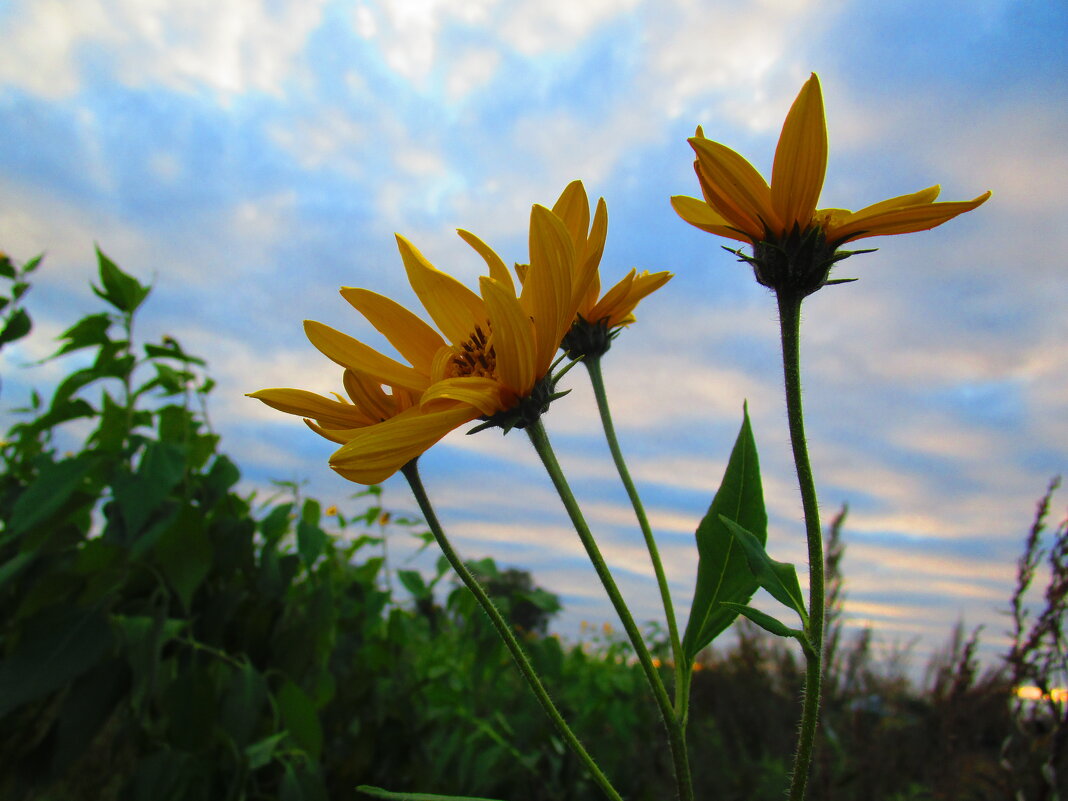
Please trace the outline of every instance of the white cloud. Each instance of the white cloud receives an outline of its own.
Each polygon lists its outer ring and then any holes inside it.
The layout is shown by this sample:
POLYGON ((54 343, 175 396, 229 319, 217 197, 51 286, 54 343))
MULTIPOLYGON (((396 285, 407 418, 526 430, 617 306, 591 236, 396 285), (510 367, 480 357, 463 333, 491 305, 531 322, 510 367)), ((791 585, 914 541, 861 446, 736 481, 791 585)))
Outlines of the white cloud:
POLYGON ((566 51, 573 48, 594 29, 612 19, 628 13, 639 4, 641 0, 586 0, 580 3, 569 0, 540 0, 513 4, 513 11, 502 20, 499 27, 505 41, 521 53, 528 56, 535 56, 550 51, 566 51))
POLYGON ((281 4, 258 0, 232 0, 223 4, 209 0, 188 0, 178 4, 163 0, 86 0, 73 4, 58 0, 22 2, 9 19, 7 30, 8 51, 0 66, 0 82, 55 100, 77 93, 81 89, 85 56, 90 52, 99 57, 122 84, 140 87, 157 83, 181 91, 197 91, 204 88, 227 96, 253 91, 281 94, 297 57, 303 52, 308 34, 319 26, 325 0, 281 4))
POLYGON ((335 174, 343 173, 352 178, 363 178, 367 170, 368 157, 366 148, 367 134, 365 125, 356 121, 338 107, 322 108, 316 116, 303 115, 271 124, 266 132, 274 143, 290 154, 305 171, 325 169, 335 174))
MULTIPOLYGON (((447 0, 387 0, 386 2, 360 3, 353 11, 354 30, 363 38, 374 41, 381 50, 386 65, 421 91, 426 89, 428 80, 436 68, 449 69, 455 55, 448 51, 448 44, 443 41, 443 30, 452 23, 473 26, 485 23, 497 0, 475 0, 458 4, 447 0)), ((449 78, 454 91, 465 82, 462 74, 470 72, 473 65, 469 62, 456 65, 456 72, 449 78)), ((480 50, 466 53, 462 58, 482 58, 481 66, 492 69, 495 65, 492 55, 480 50)))

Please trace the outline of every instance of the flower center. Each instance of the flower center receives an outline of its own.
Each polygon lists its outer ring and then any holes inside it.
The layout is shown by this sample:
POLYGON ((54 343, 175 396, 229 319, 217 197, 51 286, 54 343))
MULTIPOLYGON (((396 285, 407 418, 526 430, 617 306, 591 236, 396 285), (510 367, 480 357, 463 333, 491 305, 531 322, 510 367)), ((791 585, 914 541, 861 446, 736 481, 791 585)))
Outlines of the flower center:
POLYGON ((470 339, 462 344, 458 352, 454 353, 447 369, 447 377, 464 377, 473 376, 489 378, 497 378, 496 371, 496 357, 493 345, 489 343, 488 335, 476 324, 475 330, 470 339))

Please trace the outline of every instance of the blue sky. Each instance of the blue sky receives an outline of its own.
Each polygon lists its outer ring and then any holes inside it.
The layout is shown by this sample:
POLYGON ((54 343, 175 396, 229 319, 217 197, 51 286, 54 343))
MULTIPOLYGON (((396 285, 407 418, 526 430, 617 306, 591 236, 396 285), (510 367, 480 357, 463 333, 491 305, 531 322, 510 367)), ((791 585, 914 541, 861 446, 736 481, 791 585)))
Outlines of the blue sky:
MULTIPOLYGON (((335 291, 342 285, 365 286, 417 308, 395 249, 394 231, 409 237, 433 263, 473 285, 483 265, 453 231, 472 229, 509 261, 523 261, 530 205, 551 203, 574 177, 607 201, 611 227, 601 275, 612 281, 630 268, 674 271, 674 280, 639 308, 639 322, 618 339, 604 366, 616 423, 660 540, 680 618, 685 620, 696 565, 692 532, 716 488, 747 399, 765 472, 773 555, 802 565, 806 559, 786 436, 773 298, 713 238, 679 221, 667 202, 671 194, 698 194, 686 140, 697 124, 768 172, 783 116, 810 71, 821 75, 832 150, 821 205, 855 208, 939 182, 952 201, 995 191, 987 205, 932 232, 869 241, 881 250, 846 262, 838 273, 860 281, 822 291, 805 302, 802 351, 813 463, 826 517, 847 501, 847 616, 852 625, 872 624, 885 642, 915 643, 917 662, 943 643, 954 621, 985 625, 989 654, 999 646, 1015 558, 1039 494, 1068 465, 1066 216, 1068 9, 1061 3, 972 0, 957 2, 606 0, 585 1, 159 0, 9 0, 0 4, 6 44, 0 74, 0 246, 18 259, 48 252, 31 297, 36 336, 3 352, 4 416, 27 385, 47 386, 59 369, 20 367, 54 349, 53 336, 95 304, 88 295, 93 243, 155 288, 140 331, 175 335, 189 351, 207 356, 218 383, 210 415, 253 489, 273 479, 308 479, 310 493, 341 505, 355 489, 325 468, 332 445, 243 395, 268 385, 340 390, 339 371, 304 340, 300 321, 314 318, 378 345, 384 344, 335 291)), ((566 601, 560 633, 577 636, 579 620, 615 620, 525 437, 451 435, 421 461, 425 482, 462 554, 525 567, 566 601)), ((571 395, 546 416, 547 429, 638 619, 660 618, 648 559, 600 438, 591 395, 577 370, 571 395)), ((387 504, 412 509, 403 479, 387 481, 387 504)))

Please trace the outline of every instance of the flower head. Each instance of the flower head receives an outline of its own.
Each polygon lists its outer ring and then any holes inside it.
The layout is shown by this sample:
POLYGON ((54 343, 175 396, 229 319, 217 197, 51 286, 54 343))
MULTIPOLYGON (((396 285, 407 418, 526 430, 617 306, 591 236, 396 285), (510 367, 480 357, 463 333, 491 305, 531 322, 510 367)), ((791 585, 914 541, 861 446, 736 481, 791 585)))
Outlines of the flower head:
POLYGON ((753 266, 759 282, 774 289, 808 294, 825 285, 832 264, 858 251, 837 251, 846 242, 874 236, 909 233, 933 228, 982 204, 991 195, 989 191, 969 201, 936 203, 938 185, 880 202, 855 211, 833 208, 817 209, 827 165, 827 136, 822 95, 818 78, 814 73, 801 89, 786 118, 775 153, 770 186, 745 158, 723 145, 705 138, 701 129, 689 141, 696 154, 695 168, 705 200, 678 195, 672 198, 672 206, 685 221, 710 233, 754 245, 753 257, 741 256, 753 266))
POLYGON ((574 317, 574 248, 564 224, 549 210, 535 205, 530 222, 530 266, 519 294, 501 258, 473 234, 460 233, 486 260, 490 275, 479 278, 480 295, 432 265, 405 237, 397 236, 400 253, 411 285, 437 329, 392 300, 366 289, 344 287, 340 294, 384 336, 407 363, 390 358, 359 341, 321 323, 306 320, 304 329, 313 346, 345 369, 346 388, 354 402, 336 401, 299 390, 262 390, 251 395, 281 410, 310 417, 317 432, 343 445, 331 456, 330 466, 342 476, 367 485, 384 480, 457 427, 479 418, 507 427, 523 427, 542 413, 553 396, 550 367, 561 339, 574 317))
POLYGON ((671 272, 639 273, 634 268, 602 296, 599 269, 607 234, 607 208, 603 197, 598 200, 591 226, 588 196, 581 181, 575 180, 566 187, 551 210, 564 224, 570 236, 576 256, 574 282, 575 288, 586 287, 585 291, 577 294, 574 321, 560 345, 571 358, 600 356, 610 348, 611 340, 622 327, 635 321, 634 310, 641 300, 667 283, 672 277, 671 272))

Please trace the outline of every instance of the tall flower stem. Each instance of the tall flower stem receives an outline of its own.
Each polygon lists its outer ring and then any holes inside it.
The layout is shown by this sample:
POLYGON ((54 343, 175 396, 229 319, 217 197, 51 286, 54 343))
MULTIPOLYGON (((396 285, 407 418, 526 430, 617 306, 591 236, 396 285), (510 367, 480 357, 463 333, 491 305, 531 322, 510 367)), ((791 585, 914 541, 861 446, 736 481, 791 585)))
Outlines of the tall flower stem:
POLYGON ((451 566, 464 584, 472 593, 490 619, 492 624, 504 642, 517 666, 546 713, 553 722, 561 735, 581 761, 607 797, 615 801, 622 801, 621 797, 570 728, 556 707, 515 636, 510 626, 482 587, 463 563, 447 538, 427 495, 418 472, 415 459, 400 468, 410 486, 422 513, 437 543, 451 566))
POLYGON ((539 419, 525 429, 535 449, 542 461, 566 509, 573 525, 624 627, 649 683, 666 727, 675 771, 679 798, 683 801, 694 800, 684 733, 681 723, 675 716, 671 702, 647 647, 597 545, 557 460, 543 425, 539 419))
POLYGON ((802 501, 808 544, 810 591, 807 634, 812 650, 806 649, 807 666, 802 715, 789 796, 790 801, 801 801, 805 797, 820 707, 825 609, 824 566, 822 536, 816 491, 809 458, 803 420, 800 369, 800 309, 803 296, 780 289, 777 295, 780 320, 788 426, 802 501))
POLYGON ((587 369, 598 406, 607 442, 622 483, 629 497, 645 541, 654 570, 664 608, 675 669, 675 713, 685 727, 687 684, 686 678, 688 674, 667 579, 653 534, 640 497, 630 475, 617 438, 609 407, 602 373, 600 356, 587 356, 583 361, 587 369))

